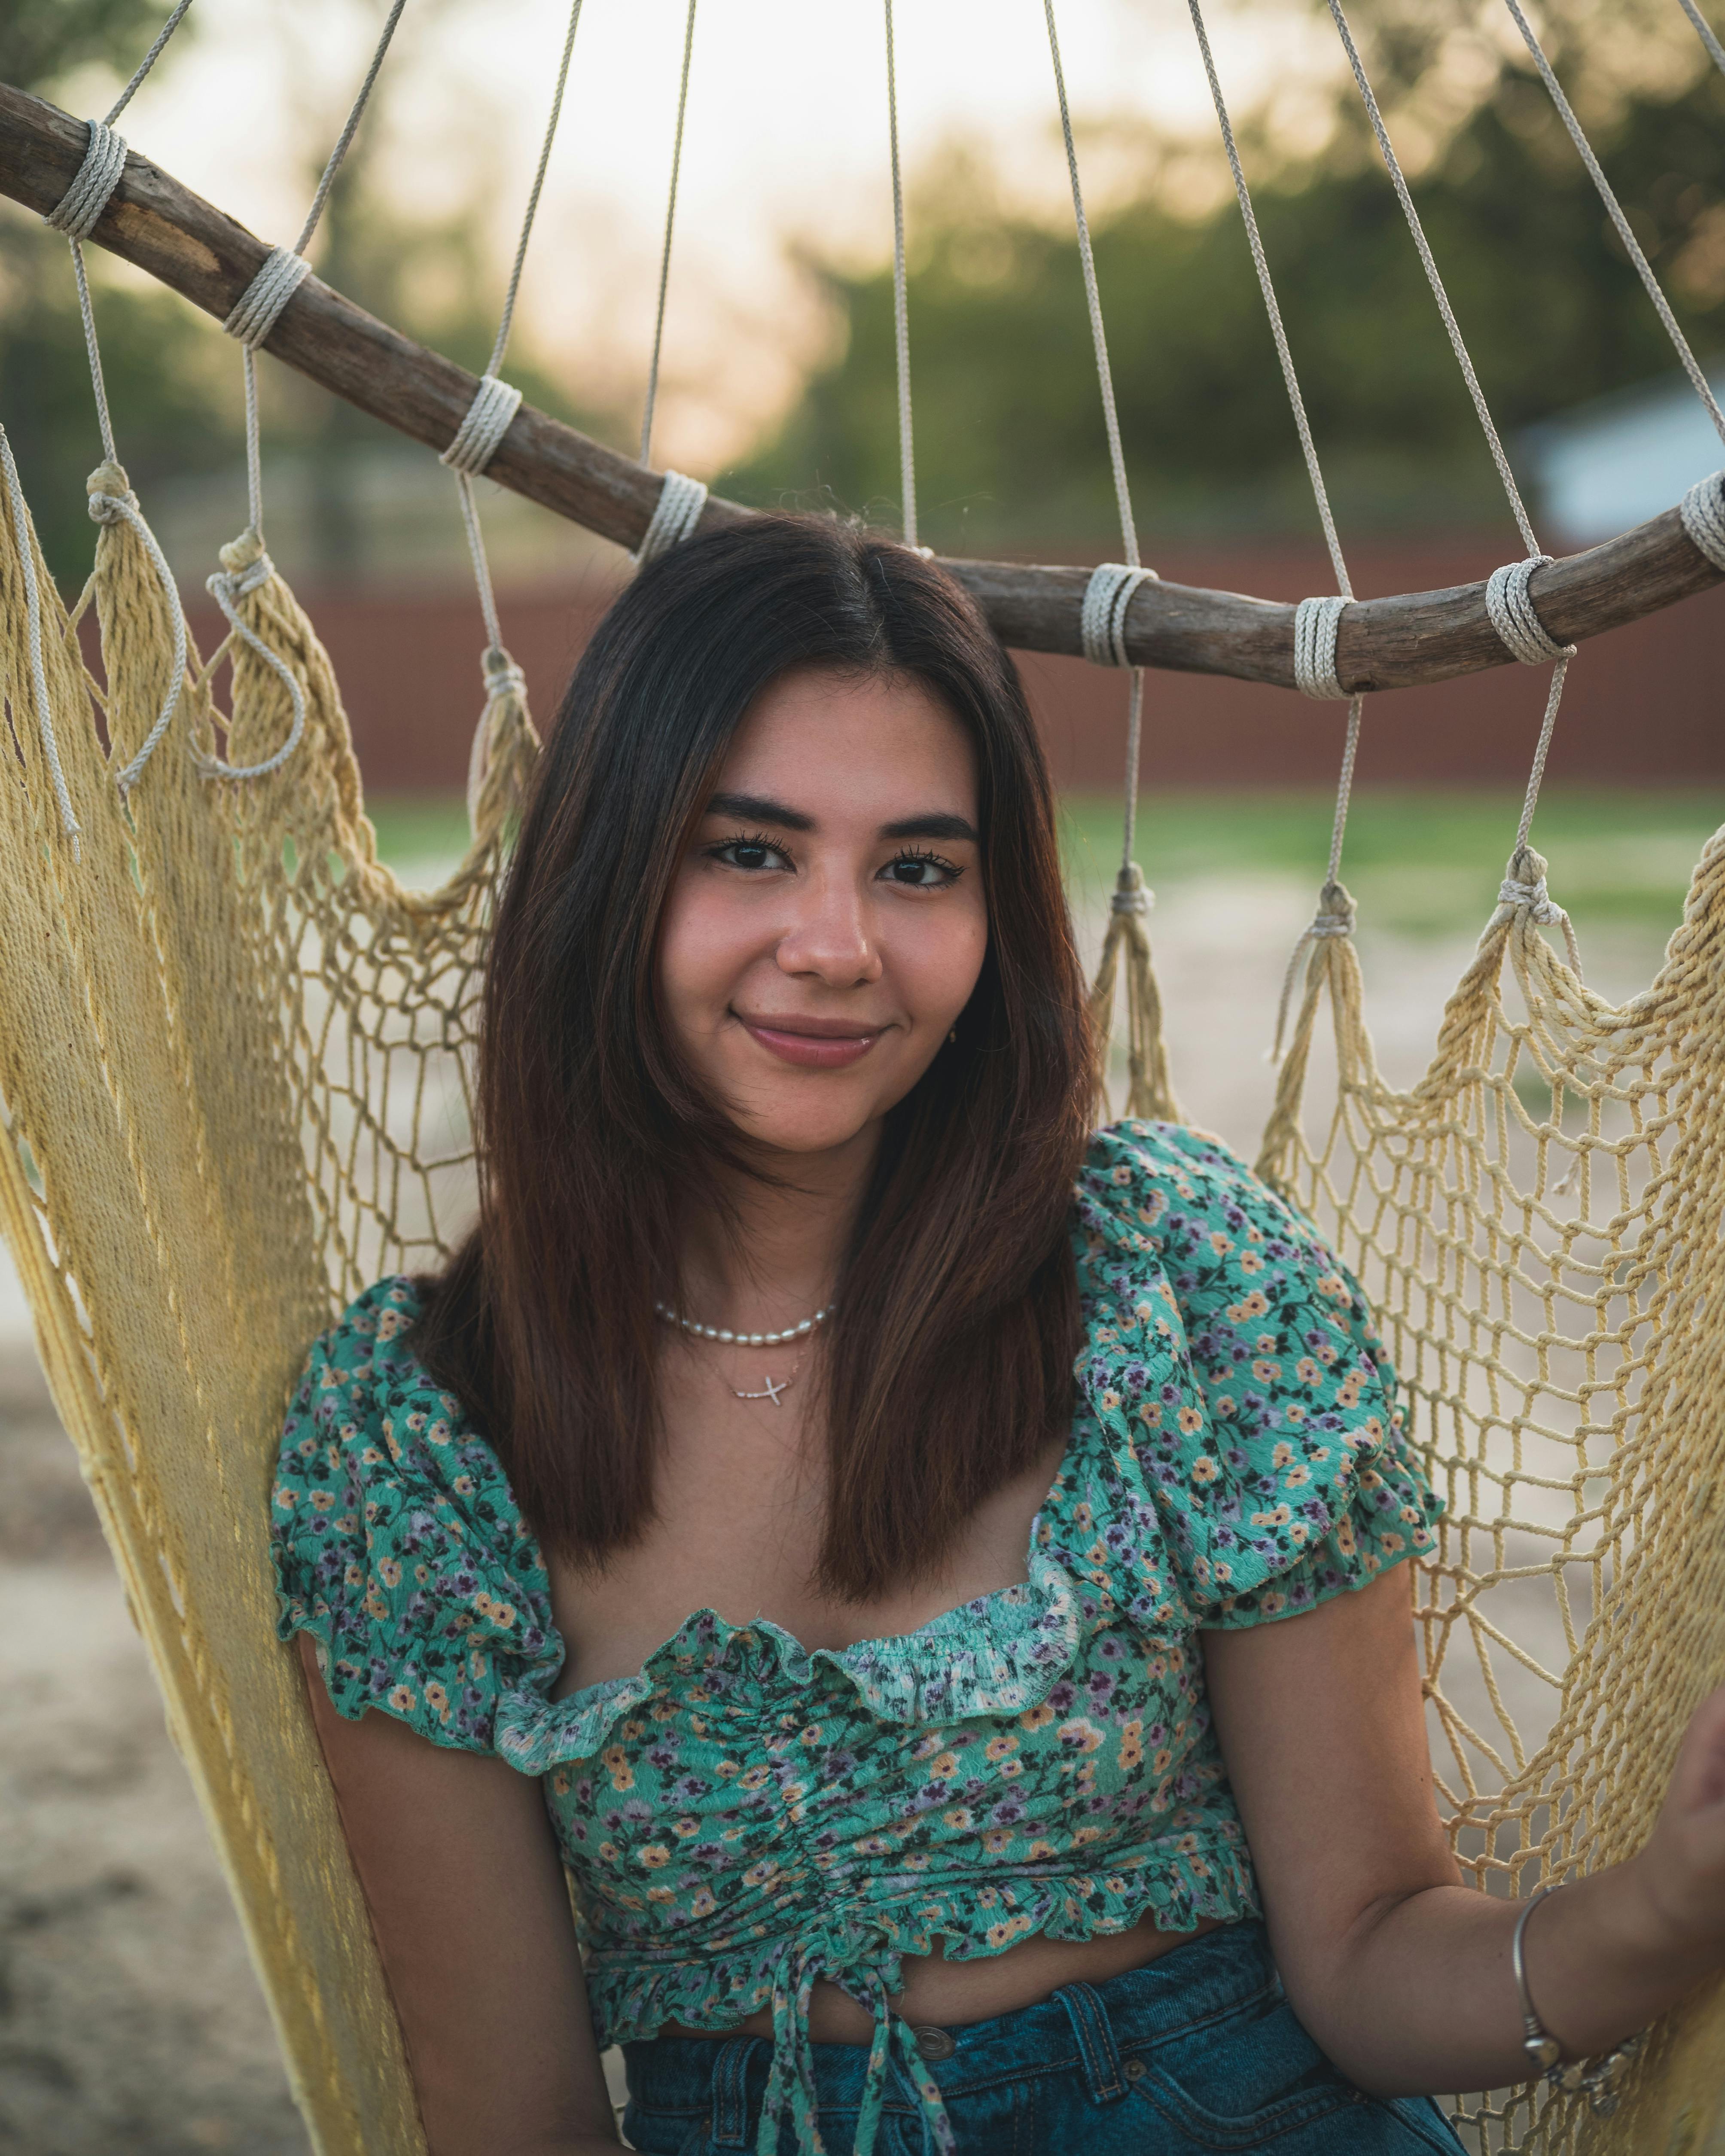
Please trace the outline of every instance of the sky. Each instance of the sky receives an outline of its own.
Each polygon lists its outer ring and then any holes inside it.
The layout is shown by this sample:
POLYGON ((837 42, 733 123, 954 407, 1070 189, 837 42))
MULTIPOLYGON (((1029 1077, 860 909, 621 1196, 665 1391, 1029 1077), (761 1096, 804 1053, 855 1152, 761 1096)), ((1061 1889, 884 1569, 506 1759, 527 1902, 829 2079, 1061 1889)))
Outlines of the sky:
MULTIPOLYGON (((889 256, 891 215, 882 0, 699 0, 654 459, 709 469, 737 453, 791 397, 805 367, 834 331, 797 263, 799 247, 859 265, 889 256)), ((567 99, 522 290, 521 331, 588 402, 628 405, 644 382, 667 192, 686 0, 583 0, 567 99)), ((333 139, 383 17, 381 0, 196 0, 196 36, 167 54, 121 123, 132 145, 267 238, 291 241, 310 195, 309 163, 333 139)), ((499 265, 508 259, 535 163, 567 18, 567 0, 408 0, 390 57, 377 155, 394 196, 429 217, 485 204, 499 265)), ((900 127, 914 246, 918 177, 954 141, 969 144, 993 161, 1009 199, 1043 216, 1070 218, 1041 0, 899 0, 896 19, 900 127)), ((1065 0, 1055 10, 1090 206, 1100 208, 1133 180, 1147 131, 1202 146, 1202 169, 1214 181, 1214 121, 1183 0, 1065 0)), ((1316 122, 1336 56, 1307 11, 1273 0, 1216 8, 1209 27, 1230 97, 1241 109, 1274 99, 1284 134, 1316 122)), ((73 110, 101 110, 105 80, 93 69, 61 93, 73 110)))

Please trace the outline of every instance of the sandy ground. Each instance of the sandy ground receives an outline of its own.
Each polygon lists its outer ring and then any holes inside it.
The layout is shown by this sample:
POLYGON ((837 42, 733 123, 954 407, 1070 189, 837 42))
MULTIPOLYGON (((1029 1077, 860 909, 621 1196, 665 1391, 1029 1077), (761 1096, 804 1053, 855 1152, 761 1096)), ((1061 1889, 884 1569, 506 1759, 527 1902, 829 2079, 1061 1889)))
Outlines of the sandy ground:
MULTIPOLYGON (((20 1294, 0 1250, 0 2156, 197 2156, 214 2150, 295 2156, 306 2147, 220 1876, 74 1462, 38 1373, 20 1294)), ((1271 1074, 1263 1055, 1286 952, 1312 906, 1310 891, 1286 880, 1235 878, 1166 891, 1153 924, 1177 1052, 1176 1077, 1188 1113, 1250 1154, 1270 1099, 1271 1074)), ((1403 942, 1362 934, 1374 1031, 1391 1076, 1406 1081, 1423 1065, 1443 1000, 1471 947, 1465 936, 1403 942)), ((1658 957, 1657 940, 1639 934, 1589 952, 1590 976, 1610 995, 1642 985, 1658 957)))

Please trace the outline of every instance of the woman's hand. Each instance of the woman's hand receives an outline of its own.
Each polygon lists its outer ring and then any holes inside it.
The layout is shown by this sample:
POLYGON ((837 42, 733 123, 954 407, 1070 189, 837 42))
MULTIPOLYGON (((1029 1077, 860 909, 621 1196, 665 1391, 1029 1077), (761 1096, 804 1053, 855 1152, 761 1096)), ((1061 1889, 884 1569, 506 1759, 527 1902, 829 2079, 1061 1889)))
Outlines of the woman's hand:
POLYGON ((1708 1695, 1696 1711, 1681 1742, 1666 1798, 1645 1845, 1625 1869, 1636 1876, 1654 1923, 1663 1929, 1673 1954, 1686 1960, 1699 1955, 1712 1966, 1725 1962, 1725 1685, 1708 1695))

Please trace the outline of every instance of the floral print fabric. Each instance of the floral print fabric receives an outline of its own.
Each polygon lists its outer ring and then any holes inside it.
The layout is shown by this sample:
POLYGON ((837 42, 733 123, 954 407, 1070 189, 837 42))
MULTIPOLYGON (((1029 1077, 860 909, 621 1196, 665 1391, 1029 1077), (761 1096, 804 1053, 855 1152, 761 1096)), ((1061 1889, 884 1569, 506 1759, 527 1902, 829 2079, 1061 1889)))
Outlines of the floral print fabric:
POLYGON ((772 2122, 803 2092, 808 1990, 817 1976, 839 1982, 878 2015, 880 2082, 891 2034, 884 2007, 905 1953, 988 1956, 1037 1933, 1063 1938, 1259 1913, 1250 1864, 1205 1704, 1198 1629, 1245 1626, 1299 1613, 1430 1546, 1440 1503, 1404 1446, 1391 1373, 1358 1286, 1315 1233, 1215 1140, 1185 1127, 1128 1121, 1096 1132, 1076 1187, 1072 1239, 1086 1326, 1069 1449, 1031 1531, 1025 1581, 948 1611, 914 1633, 811 1652, 770 1620, 733 1626, 710 1609, 696 1610, 635 1675, 550 1698, 562 1659, 543 1561, 489 1443, 398 1342, 418 1307, 405 1276, 375 1282, 314 1345, 285 1423, 272 1525, 283 1639, 309 1631, 334 1705, 349 1718, 381 1709, 441 1745, 495 1753, 542 1781, 576 1897, 596 2033, 601 2044, 649 2037, 668 2021, 720 2028, 771 2006, 778 2039, 772 2122))

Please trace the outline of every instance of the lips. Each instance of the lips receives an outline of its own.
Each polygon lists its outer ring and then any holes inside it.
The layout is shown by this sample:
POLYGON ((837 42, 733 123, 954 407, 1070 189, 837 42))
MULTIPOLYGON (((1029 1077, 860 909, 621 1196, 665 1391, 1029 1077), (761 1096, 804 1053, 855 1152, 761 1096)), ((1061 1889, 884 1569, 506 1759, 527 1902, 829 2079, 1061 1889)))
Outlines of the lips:
POLYGON ((794 1066, 814 1070, 839 1070, 855 1064, 869 1053, 886 1028, 860 1028, 850 1021, 817 1019, 767 1019, 734 1014, 750 1036, 772 1055, 794 1066))

